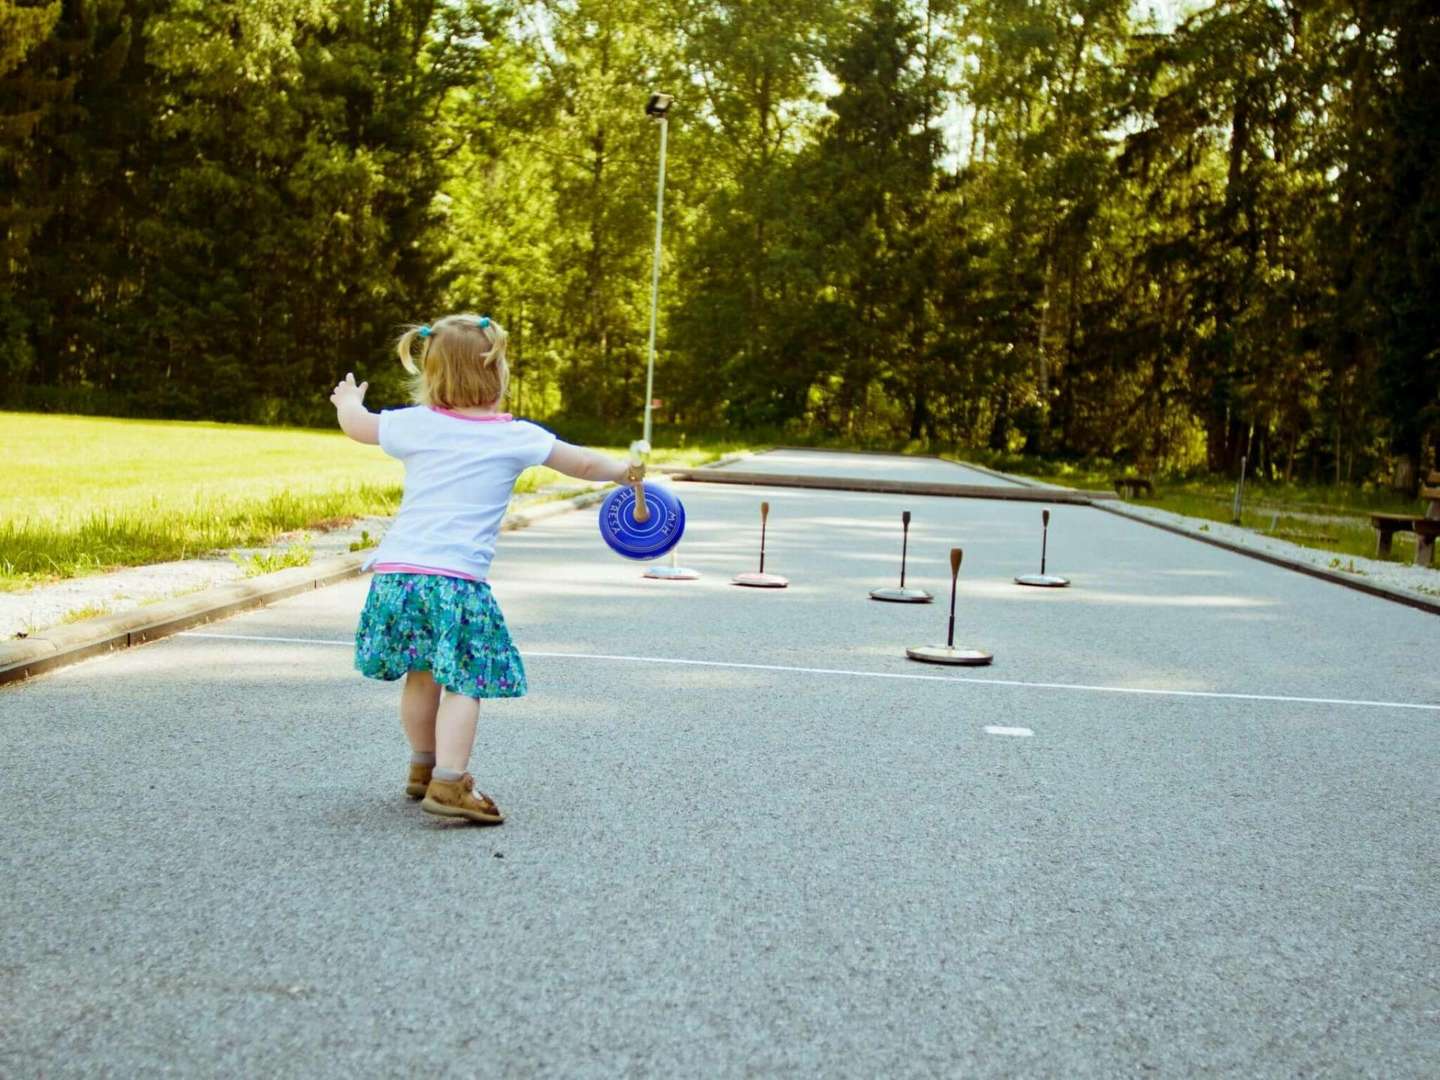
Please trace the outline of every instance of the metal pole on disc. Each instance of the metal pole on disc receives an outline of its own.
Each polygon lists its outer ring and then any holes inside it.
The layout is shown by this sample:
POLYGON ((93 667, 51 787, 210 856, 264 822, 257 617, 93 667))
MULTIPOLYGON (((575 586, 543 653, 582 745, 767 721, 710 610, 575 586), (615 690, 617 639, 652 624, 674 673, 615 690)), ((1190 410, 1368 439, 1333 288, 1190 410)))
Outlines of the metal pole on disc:
POLYGON ((663 208, 668 127, 668 117, 662 113, 658 117, 660 130, 659 169, 654 250, 652 264, 652 290, 649 335, 645 408, 644 413, 643 440, 651 445, 654 370, 657 323, 658 293, 662 244, 663 208))
MULTIPOLYGON (((658 314, 658 294, 662 249, 663 214, 668 127, 668 111, 673 103, 672 95, 657 92, 650 95, 645 108, 646 115, 659 122, 660 132, 654 248, 652 259, 652 283, 643 430, 643 453, 648 454, 652 448, 652 418, 654 398, 654 375, 658 314)), ((701 576, 697 571, 678 565, 676 551, 671 547, 669 565, 653 565, 643 574, 647 578, 666 580, 695 580, 701 576)))

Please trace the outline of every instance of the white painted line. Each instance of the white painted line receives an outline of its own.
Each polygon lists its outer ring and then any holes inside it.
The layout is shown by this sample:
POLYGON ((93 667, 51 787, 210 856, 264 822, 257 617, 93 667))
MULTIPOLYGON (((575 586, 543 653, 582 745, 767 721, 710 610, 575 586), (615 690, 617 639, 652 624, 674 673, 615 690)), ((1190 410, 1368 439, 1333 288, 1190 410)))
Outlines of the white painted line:
POLYGON ((310 645, 354 647, 354 641, 341 641, 263 635, 237 635, 187 631, 183 631, 171 636, 177 637, 259 642, 266 642, 310 645))
MULTIPOLYGON (((522 655, 529 657, 707 667, 898 680, 933 681, 978 685, 1167 697, 1385 708, 1440 712, 1440 704, 1434 704, 1358 699, 1341 699, 1210 691, 1198 691, 1053 683, 957 676, 818 668, 641 656, 547 652, 526 649, 522 655)), ((185 631, 173 637, 344 647, 353 647, 353 641, 342 641, 274 636, 220 634, 185 631)))
POLYGON ((984 731, 988 734, 1002 736, 1029 737, 1033 737, 1034 732, 1030 729, 1022 727, 1015 727, 995 726, 991 725, 984 728, 984 731))

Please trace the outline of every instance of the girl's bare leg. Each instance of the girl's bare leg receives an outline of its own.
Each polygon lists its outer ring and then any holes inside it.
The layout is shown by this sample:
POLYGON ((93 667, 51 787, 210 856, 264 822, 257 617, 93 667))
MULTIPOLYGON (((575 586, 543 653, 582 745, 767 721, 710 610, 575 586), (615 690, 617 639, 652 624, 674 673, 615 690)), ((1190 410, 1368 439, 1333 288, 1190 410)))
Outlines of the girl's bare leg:
POLYGON ((433 753, 436 748, 436 728, 437 710, 441 696, 441 689, 428 671, 412 671, 407 674, 402 694, 401 707, 402 725, 412 750, 417 753, 433 753))
POLYGON ((436 768, 463 773, 467 769, 474 741, 479 708, 479 700, 446 691, 441 698, 435 720, 436 768))

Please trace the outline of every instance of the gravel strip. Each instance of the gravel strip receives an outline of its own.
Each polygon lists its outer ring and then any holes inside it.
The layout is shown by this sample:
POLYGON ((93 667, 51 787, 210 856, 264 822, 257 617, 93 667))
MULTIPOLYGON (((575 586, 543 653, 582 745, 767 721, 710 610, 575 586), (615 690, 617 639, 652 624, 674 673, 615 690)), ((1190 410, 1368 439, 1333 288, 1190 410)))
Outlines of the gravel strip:
POLYGON ((1260 552, 1307 564, 1334 573, 1341 574, 1430 601, 1440 598, 1440 570, 1410 564, 1343 555, 1300 545, 1232 525, 1199 519, 1132 502, 1106 504, 1118 512, 1260 552))

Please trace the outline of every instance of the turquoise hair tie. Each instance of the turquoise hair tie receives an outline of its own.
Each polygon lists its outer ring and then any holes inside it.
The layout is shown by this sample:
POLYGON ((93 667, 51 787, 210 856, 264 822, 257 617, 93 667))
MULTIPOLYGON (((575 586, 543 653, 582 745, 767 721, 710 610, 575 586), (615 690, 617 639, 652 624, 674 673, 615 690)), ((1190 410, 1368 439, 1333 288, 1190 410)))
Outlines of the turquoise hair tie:
POLYGON ((430 326, 425 325, 418 328, 417 334, 420 338, 425 339, 429 338, 433 332, 430 326))
POLYGON ((478 319, 478 326, 483 330, 489 327, 491 321, 488 316, 483 316, 478 319))

